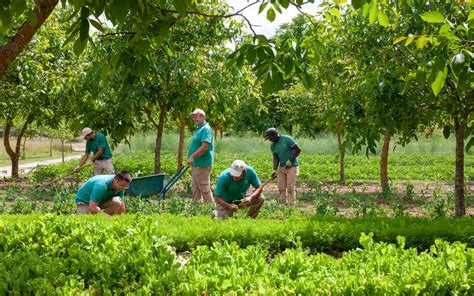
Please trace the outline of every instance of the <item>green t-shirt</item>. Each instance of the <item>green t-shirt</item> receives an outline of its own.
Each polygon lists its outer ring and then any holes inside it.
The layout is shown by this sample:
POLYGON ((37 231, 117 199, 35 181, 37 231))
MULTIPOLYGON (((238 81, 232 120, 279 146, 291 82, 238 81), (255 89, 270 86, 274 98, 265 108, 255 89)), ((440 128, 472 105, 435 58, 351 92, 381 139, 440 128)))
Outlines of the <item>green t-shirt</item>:
POLYGON ((217 180, 216 188, 214 194, 216 196, 218 196, 225 200, 228 203, 244 198, 251 184, 255 188, 259 187, 261 183, 254 169, 247 165, 245 174, 239 181, 235 181, 232 177, 230 173, 230 169, 227 169, 220 174, 217 180))
POLYGON ((94 155, 98 152, 99 148, 104 148, 104 150, 102 154, 98 159, 100 160, 107 159, 112 157, 112 153, 108 143, 105 136, 101 133, 97 133, 96 135, 95 133, 95 138, 91 140, 87 140, 86 145, 86 154, 88 154, 92 151, 94 155))
POLYGON ((115 176, 113 175, 98 175, 93 177, 81 186, 76 195, 75 200, 76 203, 81 202, 88 204, 91 200, 99 204, 115 196, 119 196, 123 201, 124 197, 124 191, 119 191, 111 189, 112 183, 115 176))
POLYGON ((195 158, 193 162, 192 166, 199 167, 208 167, 213 165, 214 140, 213 136, 213 132, 209 124, 205 122, 197 128, 193 135, 188 152, 188 157, 201 147, 202 142, 206 142, 209 143, 209 149, 200 156, 195 158))
MULTIPOLYGON (((293 148, 296 144, 295 140, 291 137, 286 135, 281 135, 279 140, 271 143, 271 149, 272 153, 276 153, 280 162, 280 167, 285 167, 286 163, 291 157, 293 154, 294 149, 293 148)), ((292 162, 292 166, 298 166, 299 164, 297 158, 292 162)))

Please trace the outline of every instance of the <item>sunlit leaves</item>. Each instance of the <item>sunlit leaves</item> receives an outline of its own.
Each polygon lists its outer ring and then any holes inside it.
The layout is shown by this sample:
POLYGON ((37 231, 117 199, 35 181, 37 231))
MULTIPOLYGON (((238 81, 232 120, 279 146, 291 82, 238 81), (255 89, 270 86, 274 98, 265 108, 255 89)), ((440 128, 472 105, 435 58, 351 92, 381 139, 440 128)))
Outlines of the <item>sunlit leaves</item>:
POLYGON ((434 81, 432 82, 431 87, 435 96, 436 96, 439 94, 445 83, 446 78, 448 73, 448 69, 446 65, 443 68, 434 73, 435 77, 434 81))
POLYGON ((446 21, 445 17, 438 11, 432 11, 421 14, 420 17, 425 21, 431 23, 442 23, 446 21))

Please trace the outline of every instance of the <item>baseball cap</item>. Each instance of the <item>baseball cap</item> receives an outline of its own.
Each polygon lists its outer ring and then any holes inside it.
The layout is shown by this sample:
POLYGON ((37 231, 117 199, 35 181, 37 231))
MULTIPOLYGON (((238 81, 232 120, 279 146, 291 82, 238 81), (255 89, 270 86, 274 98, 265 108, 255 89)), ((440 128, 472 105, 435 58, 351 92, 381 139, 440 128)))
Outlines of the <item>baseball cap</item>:
POLYGON ((197 115, 199 114, 205 116, 205 112, 201 109, 195 109, 194 111, 189 114, 190 115, 197 115))
POLYGON ((246 169, 246 165, 244 161, 240 160, 234 160, 230 168, 230 172, 231 176, 235 177, 239 177, 246 169))
POLYGON ((270 137, 268 136, 277 135, 279 134, 276 128, 270 127, 272 128, 268 128, 265 133, 264 139, 266 140, 270 137))
POLYGON ((82 137, 85 138, 85 136, 86 136, 93 132, 91 128, 87 127, 85 127, 82 131, 82 137))

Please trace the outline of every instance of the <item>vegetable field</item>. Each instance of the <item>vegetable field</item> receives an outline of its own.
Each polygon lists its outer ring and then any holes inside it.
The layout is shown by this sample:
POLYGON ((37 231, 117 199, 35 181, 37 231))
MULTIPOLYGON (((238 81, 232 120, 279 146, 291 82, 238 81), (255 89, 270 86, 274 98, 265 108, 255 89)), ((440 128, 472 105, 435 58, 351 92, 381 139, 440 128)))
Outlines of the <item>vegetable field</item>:
POLYGON ((238 294, 347 294, 361 295, 385 293, 408 294, 424 294, 441 293, 470 294, 473 288, 473 220, 440 220, 435 223, 414 219, 380 220, 356 220, 324 219, 276 221, 267 220, 251 221, 213 221, 209 218, 178 218, 168 215, 143 217, 134 215, 112 218, 97 216, 93 217, 35 216, 3 216, 0 222, 0 293, 5 294, 13 293, 68 294, 184 294, 188 295, 233 293, 238 294), (320 250, 337 250, 346 250, 336 256, 316 252, 320 250), (405 229, 400 236, 393 229, 405 229), (214 237, 217 230, 221 238, 214 237))

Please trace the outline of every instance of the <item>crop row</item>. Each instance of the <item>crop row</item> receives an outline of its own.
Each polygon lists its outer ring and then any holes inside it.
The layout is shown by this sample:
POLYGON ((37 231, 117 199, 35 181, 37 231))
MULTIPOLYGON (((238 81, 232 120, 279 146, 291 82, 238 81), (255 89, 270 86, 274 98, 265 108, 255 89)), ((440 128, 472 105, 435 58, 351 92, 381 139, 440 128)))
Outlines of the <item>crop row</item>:
MULTIPOLYGON (((339 258, 305 251, 303 238, 291 235, 292 247, 277 253, 272 252, 265 243, 238 247, 231 237, 234 230, 230 224, 206 220, 207 224, 221 226, 219 233, 227 233, 230 241, 208 242, 208 246, 198 246, 190 252, 177 253, 173 242, 161 235, 163 228, 169 227, 173 217, 140 218, 131 216, 120 219, 101 217, 5 216, 0 223, 0 294, 28 294, 43 295, 66 294, 104 295, 119 294, 136 294, 140 295, 159 294, 187 295, 258 294, 272 295, 291 294, 323 295, 332 294, 370 295, 427 294, 472 294, 474 285, 473 249, 459 242, 451 243, 440 240, 434 241, 425 252, 409 247, 409 239, 397 235, 394 244, 374 241, 376 234, 358 235, 357 245, 361 247, 341 254, 339 258)), ((242 230, 251 236, 254 229, 259 230, 260 226, 243 223, 242 230)), ((175 223, 186 222, 182 229, 201 221, 176 219, 175 223)), ((329 227, 331 223, 327 220, 325 226, 329 227)))
MULTIPOLYGON (((393 155, 389 160, 389 177, 392 181, 409 180, 454 181, 454 158, 450 156, 416 155, 393 155)), ((339 163, 336 155, 304 154, 300 158, 300 180, 334 181, 339 179, 339 163)), ((272 172, 272 159, 270 153, 255 153, 251 154, 235 153, 220 153, 216 154, 214 167, 211 173, 211 177, 214 181, 220 172, 228 167, 234 159, 242 159, 255 168, 261 179, 266 179, 272 172)), ((360 155, 347 156, 345 172, 348 181, 361 180, 379 180, 379 159, 375 157, 368 158, 360 155)), ((154 154, 141 152, 130 154, 115 154, 114 159, 115 168, 119 170, 127 170, 136 175, 149 175, 154 173, 154 154)), ((52 165, 39 168, 32 172, 31 179, 35 181, 41 181, 47 179, 55 179, 72 171, 77 164, 77 161, 71 161, 65 164, 52 165)), ((169 153, 164 153, 161 157, 161 167, 163 172, 170 174, 176 172, 176 155, 169 153)), ((474 156, 467 155, 465 161, 465 172, 467 180, 474 180, 474 156)), ((85 178, 91 174, 90 170, 85 169, 79 176, 85 178)), ((189 175, 184 177, 189 179, 189 175)))
POLYGON ((189 251, 200 245, 211 245, 215 242, 232 241, 243 247, 258 244, 265 246, 270 252, 276 252, 293 247, 297 236, 303 247, 315 251, 338 252, 352 250, 360 247, 359 240, 360 233, 374 233, 374 240, 391 243, 395 243, 399 235, 406 237, 406 246, 426 251, 438 238, 452 243, 456 241, 467 243, 469 247, 474 247, 474 221, 468 218, 462 219, 427 219, 408 217, 389 218, 369 217, 348 219, 340 217, 315 217, 301 216, 284 220, 266 219, 239 219, 215 220, 208 216, 187 217, 169 214, 151 215, 129 215, 103 220, 95 216, 87 216, 27 215, 23 216, 7 215, 0 216, 0 251, 19 249, 23 244, 37 245, 58 236, 67 236, 76 229, 82 229, 92 223, 109 232, 125 235, 134 227, 150 227, 149 236, 166 237, 171 240, 170 244, 179 251, 189 251))

